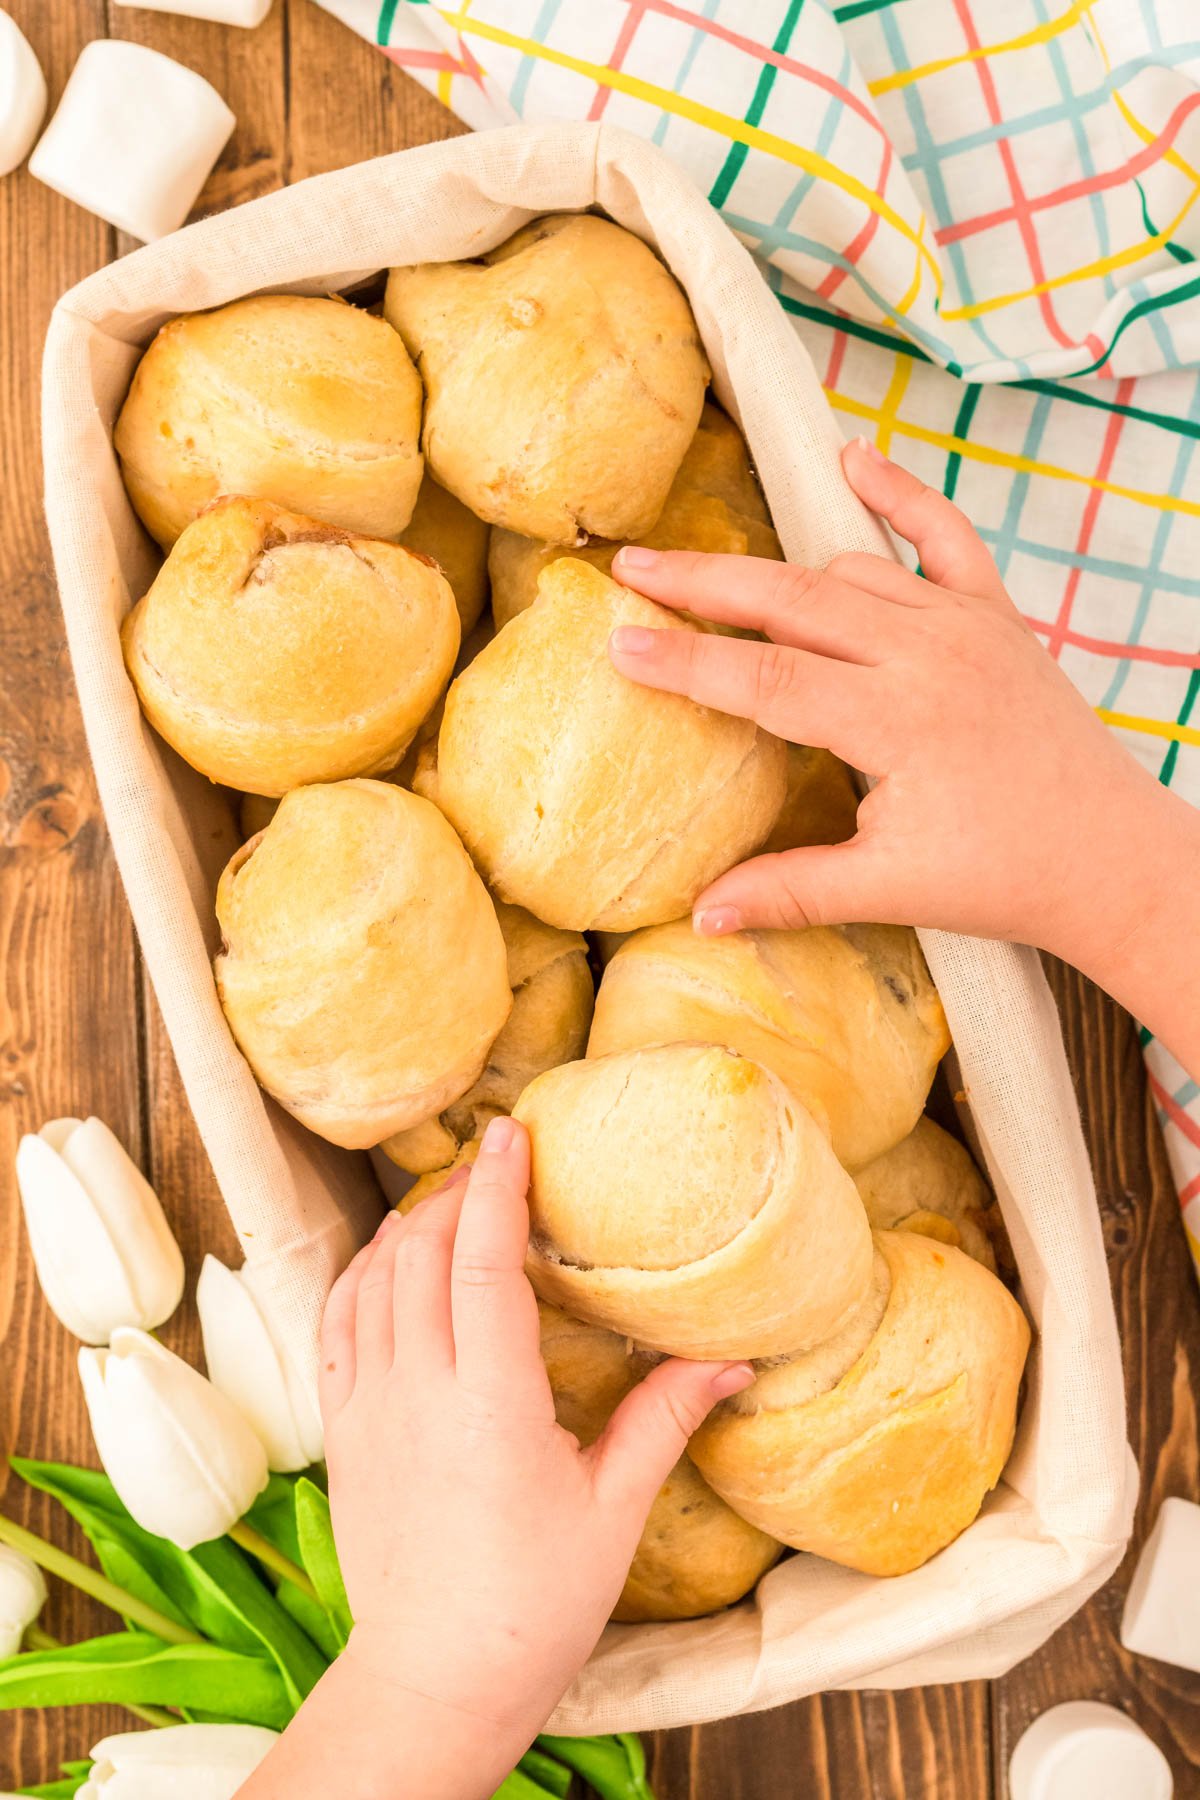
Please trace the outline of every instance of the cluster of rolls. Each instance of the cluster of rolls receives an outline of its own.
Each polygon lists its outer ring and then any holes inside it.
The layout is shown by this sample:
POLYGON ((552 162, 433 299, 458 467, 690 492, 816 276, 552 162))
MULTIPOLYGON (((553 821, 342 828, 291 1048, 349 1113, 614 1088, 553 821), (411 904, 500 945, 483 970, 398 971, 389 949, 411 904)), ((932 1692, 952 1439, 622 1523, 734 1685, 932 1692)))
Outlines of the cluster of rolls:
POLYGON ((234 1038, 270 1099, 335 1145, 380 1149, 417 1180, 402 1204, 419 1204, 498 1113, 522 1119, 532 1138, 529 1275, 540 1301, 543 1354, 561 1422, 586 1444, 659 1356, 751 1358, 757 1381, 710 1416, 657 1498, 615 1617, 631 1620, 693 1617, 740 1600, 789 1547, 881 1575, 913 1569, 967 1526, 1000 1476, 1013 1436, 1029 1328, 995 1268, 991 1199, 967 1152, 923 1112, 949 1033, 913 932, 877 924, 699 939, 688 914, 702 888, 748 854, 849 837, 858 799, 850 772, 826 751, 786 745, 748 723, 624 680, 606 654, 615 625, 710 629, 624 589, 610 573, 622 542, 779 558, 782 554, 737 425, 706 397, 709 372, 688 300, 641 239, 590 213, 543 218, 475 261, 393 269, 379 311, 320 296, 261 295, 165 324, 142 357, 114 433, 128 494, 165 561, 123 623, 125 661, 147 719, 171 750, 232 794, 247 838, 219 881, 216 987, 234 1038))

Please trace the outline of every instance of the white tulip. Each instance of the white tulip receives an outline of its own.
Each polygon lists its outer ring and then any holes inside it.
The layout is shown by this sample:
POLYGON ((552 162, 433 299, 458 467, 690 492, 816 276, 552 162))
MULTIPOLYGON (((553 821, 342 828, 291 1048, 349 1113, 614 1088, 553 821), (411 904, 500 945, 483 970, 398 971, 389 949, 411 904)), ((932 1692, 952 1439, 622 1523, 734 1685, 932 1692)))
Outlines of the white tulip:
POLYGON ((320 1459, 323 1453, 323 1432, 316 1395, 296 1366, 282 1338, 273 1327, 269 1304, 248 1264, 235 1273, 210 1254, 205 1256, 197 1288, 197 1300, 209 1379, 239 1408, 264 1444, 270 1469, 282 1472, 300 1471, 320 1459))
POLYGON ((169 1728, 119 1734, 105 1738, 92 1749, 93 1766, 85 1783, 76 1792, 76 1800, 166 1800, 230 1800, 275 1744, 279 1734, 258 1726, 221 1724, 183 1724, 169 1728))
POLYGON ((38 1616, 47 1598, 47 1588, 41 1569, 29 1557, 5 1544, 0 1544, 0 1658, 8 1658, 20 1650, 25 1630, 38 1616))
POLYGON ((122 1502, 138 1525, 186 1550, 225 1534, 243 1515, 269 1479, 264 1447, 236 1407, 201 1374, 145 1333, 123 1327, 114 1332, 110 1349, 81 1349, 79 1365, 95 1441, 102 1462, 122 1502))
POLYGON ((51 1120, 39 1133, 21 1138, 16 1157, 17 1179, 37 1273, 48 1304, 66 1328, 87 1344, 106 1344, 119 1326, 137 1326, 149 1331, 169 1318, 180 1302, 184 1286, 184 1262, 158 1198, 110 1129, 99 1120, 51 1120))

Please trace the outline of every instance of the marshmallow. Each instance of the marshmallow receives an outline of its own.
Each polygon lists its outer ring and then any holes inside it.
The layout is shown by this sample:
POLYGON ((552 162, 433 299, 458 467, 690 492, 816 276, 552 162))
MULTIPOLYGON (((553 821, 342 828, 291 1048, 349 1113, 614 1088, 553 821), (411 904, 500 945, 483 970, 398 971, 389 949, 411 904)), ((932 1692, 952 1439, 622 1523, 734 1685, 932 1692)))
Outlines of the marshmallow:
POLYGON ((47 87, 38 59, 20 29, 7 12, 0 10, 0 176, 10 173, 23 161, 35 139, 47 106, 47 87))
POLYGON ((235 117, 215 89, 196 73, 156 51, 132 42, 104 39, 89 42, 80 55, 54 115, 30 160, 30 171, 37 179, 116 227, 146 242, 161 237, 182 225, 235 124, 235 117))
POLYGON ((1150 1535, 1141 1552, 1129 1587, 1119 1637, 1124 1648, 1200 1673, 1200 1506, 1180 1498, 1165 1499, 1150 1535))
POLYGON ((1054 1706, 1034 1721, 1015 1745, 1009 1768, 1009 1800, 1136 1800, 1172 1800, 1173 1780, 1167 1757, 1139 1726, 1118 1709, 1098 1702, 1080 1701, 1054 1706))
POLYGON ((266 18, 273 0, 115 0, 120 7, 171 13, 219 23, 249 28, 257 27, 266 18))

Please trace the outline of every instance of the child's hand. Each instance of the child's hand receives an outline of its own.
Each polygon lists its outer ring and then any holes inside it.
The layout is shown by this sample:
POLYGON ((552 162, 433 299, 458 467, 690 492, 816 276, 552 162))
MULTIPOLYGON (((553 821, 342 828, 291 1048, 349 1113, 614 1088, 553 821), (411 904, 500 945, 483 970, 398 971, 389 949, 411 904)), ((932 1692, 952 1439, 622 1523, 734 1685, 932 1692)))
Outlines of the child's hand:
POLYGON ((335 1286, 327 1310, 322 1341, 322 1397, 334 1528, 355 1626, 344 1659, 372 1681, 419 1693, 447 1712, 446 1732, 461 1738, 480 1727, 496 1763, 494 1786, 525 1748, 587 1657, 619 1595, 652 1499, 712 1404, 753 1379, 748 1364, 661 1363, 622 1403, 601 1439, 588 1451, 558 1425, 539 1347, 537 1304, 526 1277, 528 1141, 522 1126, 505 1118, 491 1123, 468 1181, 458 1178, 403 1219, 393 1215, 335 1286))
POLYGON ((1178 881, 1185 813, 1195 871, 1194 820, 1116 742, 1020 618, 980 537, 954 504, 858 440, 844 454, 845 474, 860 497, 918 549, 923 577, 871 554, 840 555, 824 573, 747 558, 621 550, 613 568, 621 582, 666 605, 764 632, 769 644, 712 635, 622 629, 612 634, 611 659, 627 677, 754 720, 785 739, 826 747, 879 780, 859 809, 859 832, 848 844, 759 857, 728 872, 698 898, 694 915, 700 932, 868 920, 940 926, 971 934, 1022 939, 1062 954, 1114 989, 1118 970, 1158 905, 1168 867, 1178 881))

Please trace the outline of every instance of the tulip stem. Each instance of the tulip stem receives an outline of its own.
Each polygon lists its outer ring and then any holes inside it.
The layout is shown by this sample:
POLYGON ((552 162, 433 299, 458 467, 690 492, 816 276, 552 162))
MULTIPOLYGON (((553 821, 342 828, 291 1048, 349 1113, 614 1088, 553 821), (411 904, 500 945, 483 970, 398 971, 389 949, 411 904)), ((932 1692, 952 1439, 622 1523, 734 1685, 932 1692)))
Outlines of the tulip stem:
MULTIPOLYGON (((126 1702, 121 1702, 125 1710, 146 1723, 159 1728, 177 1725, 183 1721, 173 1713, 161 1708, 150 1706, 145 1707, 126 1702)), ((23 1648, 30 1652, 55 1650, 63 1647, 62 1642, 33 1622, 26 1628, 23 1638, 23 1648)))
POLYGON ((312 1582, 304 1570, 285 1556, 261 1534, 242 1519, 230 1529, 228 1536, 279 1578, 292 1584, 313 1601, 320 1605, 319 1597, 312 1582))
POLYGON ((0 1514, 0 1540, 25 1554, 46 1571, 59 1577, 150 1633, 169 1643, 200 1643, 205 1641, 201 1636, 159 1612, 110 1580, 102 1573, 0 1514))

